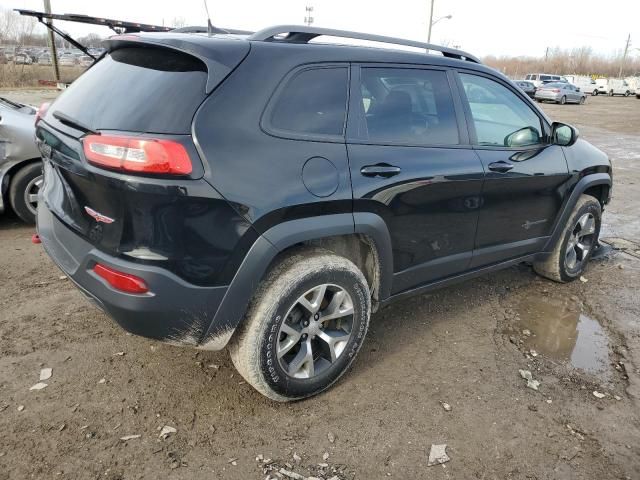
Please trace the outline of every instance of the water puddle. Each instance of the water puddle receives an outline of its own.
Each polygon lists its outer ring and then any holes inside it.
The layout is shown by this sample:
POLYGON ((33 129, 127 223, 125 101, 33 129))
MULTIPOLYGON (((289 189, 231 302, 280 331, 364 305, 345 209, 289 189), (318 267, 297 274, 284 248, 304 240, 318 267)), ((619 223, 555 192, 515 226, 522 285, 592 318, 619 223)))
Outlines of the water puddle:
POLYGON ((607 373, 609 364, 608 351, 608 338, 603 329, 597 321, 581 313, 577 304, 570 300, 551 299, 542 297, 535 299, 526 299, 521 302, 516 310, 519 314, 515 327, 521 332, 528 329, 531 333, 529 336, 523 335, 524 347, 528 350, 534 350, 540 354, 556 360, 569 362, 572 366, 593 374, 602 375, 607 373))

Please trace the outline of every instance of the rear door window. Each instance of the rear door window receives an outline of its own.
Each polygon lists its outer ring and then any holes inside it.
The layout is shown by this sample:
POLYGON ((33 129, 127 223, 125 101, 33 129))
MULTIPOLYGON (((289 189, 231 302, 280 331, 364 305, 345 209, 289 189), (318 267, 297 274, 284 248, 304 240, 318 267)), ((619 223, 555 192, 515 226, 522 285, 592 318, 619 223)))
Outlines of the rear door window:
POLYGON ((268 113, 270 129, 283 132, 290 132, 303 135, 334 136, 342 136, 344 131, 346 115, 348 92, 348 67, 323 67, 302 70, 291 78, 277 97, 276 102, 268 113))
POLYGON ((548 81, 552 79, 551 76, 547 75, 541 75, 540 78, 541 81, 548 81))
POLYGON ((115 50, 91 67, 65 90, 50 108, 51 112, 59 111, 94 130, 115 130, 170 134, 186 134, 190 132, 192 119, 196 110, 206 96, 205 89, 207 74, 206 66, 196 58, 171 49, 135 47, 115 50))
POLYGON ((378 143, 395 143, 411 145, 456 145, 460 143, 459 135, 453 100, 446 72, 438 70, 391 68, 361 68, 361 76, 360 93, 362 97, 362 111, 364 115, 362 134, 367 140, 378 143))

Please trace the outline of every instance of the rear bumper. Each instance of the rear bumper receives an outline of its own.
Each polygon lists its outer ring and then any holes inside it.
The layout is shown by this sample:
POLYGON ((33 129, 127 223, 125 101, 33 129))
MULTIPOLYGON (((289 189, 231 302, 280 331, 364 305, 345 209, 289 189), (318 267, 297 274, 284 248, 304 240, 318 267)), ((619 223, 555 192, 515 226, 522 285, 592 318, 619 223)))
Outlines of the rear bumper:
MULTIPOLYGON (((168 271, 158 267, 138 264, 108 255, 96 249, 80 236, 68 228, 49 211, 44 202, 38 202, 38 230, 43 246, 50 257, 90 300, 107 313, 122 327, 133 334, 181 345, 200 346, 206 332, 210 331, 212 320, 226 293, 228 287, 201 287, 190 284, 168 271), (97 262, 121 271, 135 275, 145 280, 151 293, 135 295, 117 291, 92 271, 97 262)), ((207 342, 207 349, 218 350, 216 342, 207 342)), ((219 341, 219 347, 223 348, 227 341, 219 341)))
POLYGON ((561 95, 552 93, 538 92, 536 92, 534 96, 535 99, 542 100, 555 101, 559 101, 561 97, 561 95))

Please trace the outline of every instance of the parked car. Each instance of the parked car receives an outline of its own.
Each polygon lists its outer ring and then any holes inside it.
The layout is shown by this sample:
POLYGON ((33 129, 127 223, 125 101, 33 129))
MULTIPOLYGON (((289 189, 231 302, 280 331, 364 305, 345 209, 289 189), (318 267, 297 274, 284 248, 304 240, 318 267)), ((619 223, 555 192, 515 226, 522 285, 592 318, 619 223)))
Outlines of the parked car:
POLYGON ((0 213, 4 212, 9 205, 22 220, 28 223, 35 223, 37 197, 42 181, 42 166, 40 158, 40 153, 35 142, 35 129, 34 122, 36 111, 33 107, 8 100, 0 96, 0 213))
POLYGON ((586 97, 586 93, 582 92, 579 88, 571 84, 559 82, 557 83, 553 83, 545 84, 537 89, 535 93, 535 100, 539 102, 544 101, 552 101, 560 104, 573 103, 584 104, 586 97))
POLYGON ((583 92, 595 96, 598 94, 597 85, 594 79, 588 76, 570 75, 572 76, 566 76, 568 82, 579 88, 583 92))
POLYGON ((41 65, 51 65, 52 63, 51 55, 48 53, 44 53, 38 57, 38 64, 41 65))
POLYGON ((536 73, 528 74, 525 76, 525 80, 530 81, 537 87, 539 87, 545 83, 559 82, 568 83, 568 81, 565 77, 558 75, 552 74, 536 73))
POLYGON ((610 96, 618 95, 625 96, 631 96, 631 89, 626 81, 621 79, 608 78, 606 79, 596 79, 597 89, 599 94, 606 94, 610 96))
POLYGON ((534 98, 536 90, 535 86, 532 82, 528 81, 520 80, 515 80, 514 83, 524 92, 531 98, 534 98))
POLYGON ((77 64, 77 60, 75 56, 71 55, 63 55, 59 60, 59 65, 62 66, 76 66, 77 64))
POLYGON ((249 383, 272 400, 284 401, 308 397, 327 389, 345 373, 364 342, 371 312, 390 302, 525 261, 541 275, 563 283, 580 278, 598 242, 602 210, 611 197, 611 165, 606 155, 580 138, 575 127, 552 121, 512 81, 466 52, 399 39, 311 27, 276 26, 242 38, 165 33, 114 36, 107 40, 109 52, 62 92, 37 124, 36 137, 44 159, 44 183, 38 208, 38 233, 48 255, 87 296, 129 332, 177 344, 218 351, 228 345, 234 365, 249 383), (419 52, 306 42, 325 35, 421 48, 419 52), (426 53, 440 49, 446 56, 426 53))
POLYGON ((91 66, 94 62, 94 59, 87 55, 84 55, 79 58, 79 65, 83 67, 87 67, 91 66))
POLYGON ((31 58, 27 53, 21 52, 20 53, 16 53, 13 60, 15 65, 29 65, 33 63, 32 59, 31 58))

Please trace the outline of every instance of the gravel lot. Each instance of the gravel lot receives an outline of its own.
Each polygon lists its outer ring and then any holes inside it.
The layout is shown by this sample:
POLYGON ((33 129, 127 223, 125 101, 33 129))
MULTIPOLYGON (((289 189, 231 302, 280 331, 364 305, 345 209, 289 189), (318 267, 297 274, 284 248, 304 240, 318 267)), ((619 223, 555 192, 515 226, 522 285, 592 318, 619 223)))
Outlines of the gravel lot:
MULTIPOLYGON (((285 469, 308 477, 348 479, 578 479, 640 479, 640 467, 640 225, 640 99, 595 97, 582 106, 542 105, 552 118, 577 125, 584 137, 611 155, 615 168, 614 200, 605 213, 603 236, 617 248, 609 256, 592 262, 583 281, 564 286, 538 278, 526 264, 389 306, 374 315, 369 335, 353 369, 335 388, 313 399, 286 405, 271 403, 253 390, 235 373, 226 352, 211 353, 173 347, 128 335, 86 301, 30 238, 33 228, 23 226, 10 214, 0 220, 0 479, 47 478, 158 479, 265 479, 268 470, 285 469), (447 444, 448 464, 427 467, 427 459, 432 444, 447 444), (43 368, 54 369, 45 389, 31 391, 43 368), (527 387, 518 370, 529 370, 540 385, 538 392, 527 387), (159 431, 166 425, 178 430, 163 439, 159 431)), ((5 92, 1 95, 36 103, 54 93, 33 91, 5 92)))

